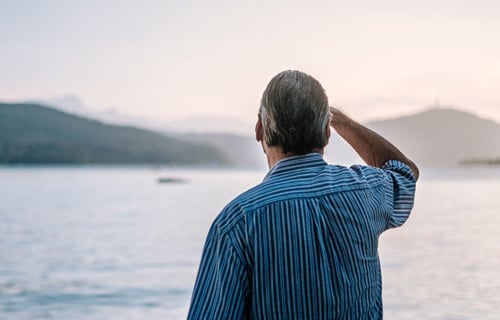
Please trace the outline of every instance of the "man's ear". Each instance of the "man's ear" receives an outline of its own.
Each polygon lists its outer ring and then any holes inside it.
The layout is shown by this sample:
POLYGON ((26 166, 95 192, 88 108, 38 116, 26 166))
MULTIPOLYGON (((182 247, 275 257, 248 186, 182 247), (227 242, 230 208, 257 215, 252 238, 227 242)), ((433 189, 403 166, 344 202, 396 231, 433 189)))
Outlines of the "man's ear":
POLYGON ((263 129, 261 119, 260 113, 258 116, 258 119, 255 126, 255 131, 256 139, 259 143, 260 142, 263 140, 263 129))

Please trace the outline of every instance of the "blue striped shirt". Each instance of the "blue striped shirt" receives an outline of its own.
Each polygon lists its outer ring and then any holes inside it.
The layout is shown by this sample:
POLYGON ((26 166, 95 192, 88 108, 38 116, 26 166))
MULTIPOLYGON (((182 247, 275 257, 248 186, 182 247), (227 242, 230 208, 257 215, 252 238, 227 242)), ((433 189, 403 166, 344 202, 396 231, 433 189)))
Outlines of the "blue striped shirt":
POLYGON ((278 162, 268 173, 263 182, 242 194, 227 205, 214 221, 207 237, 193 293, 188 319, 382 319, 382 280, 377 247, 380 234, 386 229, 402 225, 408 217, 413 205, 415 189, 415 179, 410 168, 402 162, 390 160, 381 168, 357 165, 350 168, 327 164, 318 152, 306 155, 286 158, 278 162))

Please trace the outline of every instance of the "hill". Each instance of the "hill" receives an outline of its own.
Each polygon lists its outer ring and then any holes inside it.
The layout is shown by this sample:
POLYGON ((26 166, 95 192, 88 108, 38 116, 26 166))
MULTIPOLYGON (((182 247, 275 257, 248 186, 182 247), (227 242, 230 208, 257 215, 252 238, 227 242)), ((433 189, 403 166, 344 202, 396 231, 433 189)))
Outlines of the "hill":
POLYGON ((180 135, 181 138, 191 142, 207 144, 212 146, 220 150, 228 160, 229 162, 238 167, 247 168, 267 168, 267 162, 260 143, 256 141, 255 137, 245 136, 236 134, 222 133, 208 133, 204 134, 192 133, 180 135))
POLYGON ((455 165, 470 159, 495 159, 500 157, 500 124, 490 120, 480 118, 470 113, 450 108, 432 108, 423 112, 399 118, 371 122, 366 125, 389 139, 417 163, 428 165, 455 165))
MULTIPOLYGON (((266 166, 265 158, 260 146, 251 135, 226 134, 218 133, 164 134, 127 126, 110 125, 73 115, 37 104, 0 104, 0 163, 146 163, 235 165, 241 167, 255 167, 262 168, 266 166)), ((480 118, 472 114, 451 108, 432 108, 422 112, 402 117, 369 122, 367 126, 386 137, 420 165, 457 165, 461 163, 497 163, 500 158, 500 124, 490 120, 480 118)), ((337 134, 333 134, 326 151, 328 162, 344 164, 361 163, 359 157, 337 134)))
POLYGON ((169 164, 194 164, 213 165, 228 164, 227 160, 222 153, 212 146, 188 142, 150 131, 132 127, 111 125, 77 116, 37 104, 12 104, 0 103, 0 163, 24 163, 28 164, 43 163, 134 163, 169 164))
MULTIPOLYGON (((366 125, 390 140, 404 152, 420 166, 454 166, 464 163, 478 164, 483 163, 497 163, 500 158, 500 124, 490 120, 480 118, 472 114, 451 108, 432 108, 421 112, 406 116, 370 122, 366 125)), ((238 165, 249 167, 265 167, 265 157, 260 146, 253 137, 230 134, 193 134, 181 136, 186 139, 200 143, 206 143, 218 148, 225 153, 226 157, 238 165)), ((362 163, 362 161, 347 143, 332 131, 332 136, 325 151, 325 155, 329 162, 347 165, 355 163, 362 163)))

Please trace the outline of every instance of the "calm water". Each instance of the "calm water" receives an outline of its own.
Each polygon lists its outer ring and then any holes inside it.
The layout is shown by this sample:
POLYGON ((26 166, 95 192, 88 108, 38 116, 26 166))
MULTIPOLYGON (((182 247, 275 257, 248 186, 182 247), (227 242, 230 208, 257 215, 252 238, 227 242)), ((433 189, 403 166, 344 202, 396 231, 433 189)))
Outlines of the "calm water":
MULTIPOLYGON (((230 199, 262 179, 266 172, 260 171, 77 167, 49 168, 4 168, 0 169, 0 319, 185 319, 186 313, 204 239, 213 218, 230 199), (165 176, 181 177, 187 182, 178 184, 157 184, 157 178, 165 176)), ((381 237, 381 253, 384 282, 385 319, 499 319, 500 287, 500 168, 481 169, 425 170, 418 186, 417 201, 412 217, 403 228, 389 231, 381 237)))

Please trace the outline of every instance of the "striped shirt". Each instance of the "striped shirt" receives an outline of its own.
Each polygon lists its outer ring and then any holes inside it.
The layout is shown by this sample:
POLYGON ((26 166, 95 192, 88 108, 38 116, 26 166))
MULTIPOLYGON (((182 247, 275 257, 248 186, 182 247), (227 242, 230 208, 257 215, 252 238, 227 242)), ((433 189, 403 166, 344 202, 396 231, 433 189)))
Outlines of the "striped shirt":
POLYGON ((377 247, 380 234, 386 229, 402 225, 408 217, 413 205, 415 189, 415 178, 410 168, 402 162, 391 160, 384 164, 383 168, 356 165, 350 168, 327 164, 319 153, 312 153, 307 155, 290 157, 281 160, 269 171, 263 182, 242 194, 229 203, 214 221, 207 237, 193 293, 188 319, 382 319, 382 281, 377 247))

